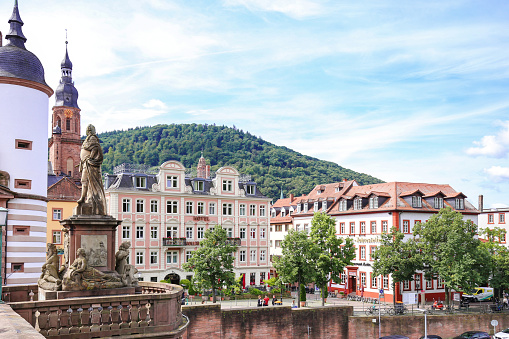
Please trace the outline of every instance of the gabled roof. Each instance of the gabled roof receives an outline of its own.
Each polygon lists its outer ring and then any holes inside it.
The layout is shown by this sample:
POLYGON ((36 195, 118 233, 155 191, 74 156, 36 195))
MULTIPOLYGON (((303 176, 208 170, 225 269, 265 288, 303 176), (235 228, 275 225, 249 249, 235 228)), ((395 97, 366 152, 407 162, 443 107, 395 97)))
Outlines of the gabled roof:
POLYGON ((48 200, 57 200, 72 201, 76 201, 80 198, 81 194, 81 188, 76 184, 72 178, 66 176, 60 177, 56 176, 48 175, 48 185, 50 182, 50 176, 53 182, 53 177, 60 178, 60 179, 49 186, 47 190, 47 196, 48 200))
POLYGON ((401 193, 400 196, 401 197, 415 195, 419 195, 423 196, 424 194, 418 189, 414 189, 414 190, 401 193))

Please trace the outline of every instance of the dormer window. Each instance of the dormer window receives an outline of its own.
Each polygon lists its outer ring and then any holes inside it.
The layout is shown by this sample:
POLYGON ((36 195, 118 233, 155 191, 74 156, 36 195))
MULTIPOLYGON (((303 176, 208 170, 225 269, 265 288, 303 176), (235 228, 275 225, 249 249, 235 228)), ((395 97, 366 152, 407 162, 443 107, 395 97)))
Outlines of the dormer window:
POLYGON ((318 211, 319 207, 319 203, 317 202, 315 202, 314 205, 314 211, 318 211))
POLYGON ((308 203, 304 203, 304 213, 307 213, 308 211, 308 203))
POLYGON ((167 176, 166 179, 166 187, 169 188, 177 188, 178 186, 178 177, 176 176, 167 176))
POLYGON ((369 207, 370 209, 374 209, 378 208, 378 197, 376 196, 369 198, 369 207))
POLYGON ((340 190, 340 187, 338 186, 339 187, 335 187, 335 191, 337 194, 340 190))
POLYGON ((224 193, 225 192, 232 192, 233 190, 233 185, 232 180, 223 180, 222 185, 224 193))
POLYGON ((460 210, 464 209, 464 199, 462 198, 456 198, 455 201, 455 209, 460 210))
POLYGON ((298 204, 297 207, 297 213, 300 213, 301 211, 301 204, 298 204))
POLYGON ((422 206, 422 197, 420 196, 412 196, 412 207, 417 208, 421 208, 422 206))
POLYGON ((325 211, 327 208, 327 201, 323 201, 322 204, 322 209, 325 211))
POLYGON ((272 209, 271 214, 272 218, 275 218, 276 216, 276 210, 272 209))
POLYGON ((255 185, 249 184, 247 185, 246 186, 246 194, 250 195, 254 195, 255 193, 255 185))
POLYGON ((199 180, 198 181, 194 181, 194 190, 197 191, 203 191, 204 189, 204 182, 199 180))
POLYGON ((135 177, 135 184, 136 188, 146 188, 146 178, 144 177, 135 177))
POLYGON ((343 200, 340 201, 339 206, 339 210, 342 211, 346 211, 347 209, 347 201, 343 199, 343 200))
POLYGON ((362 209, 362 198, 359 197, 354 200, 354 210, 358 210, 362 209))
POLYGON ((286 212, 284 208, 281 210, 281 217, 285 217, 286 216, 286 212))
POLYGON ((319 189, 318 191, 317 189, 317 194, 319 194, 323 193, 323 191, 319 189))
POLYGON ((437 209, 442 209, 444 206, 443 202, 443 198, 441 197, 435 197, 434 200, 434 208, 437 209))

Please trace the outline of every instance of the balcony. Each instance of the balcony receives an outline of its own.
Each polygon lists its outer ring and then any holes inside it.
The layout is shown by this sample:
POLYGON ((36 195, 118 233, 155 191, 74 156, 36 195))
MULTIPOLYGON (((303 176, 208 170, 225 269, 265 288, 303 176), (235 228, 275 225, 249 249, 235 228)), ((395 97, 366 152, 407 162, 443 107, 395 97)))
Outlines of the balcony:
POLYGON ((176 247, 182 247, 187 245, 186 238, 163 238, 163 246, 176 247))

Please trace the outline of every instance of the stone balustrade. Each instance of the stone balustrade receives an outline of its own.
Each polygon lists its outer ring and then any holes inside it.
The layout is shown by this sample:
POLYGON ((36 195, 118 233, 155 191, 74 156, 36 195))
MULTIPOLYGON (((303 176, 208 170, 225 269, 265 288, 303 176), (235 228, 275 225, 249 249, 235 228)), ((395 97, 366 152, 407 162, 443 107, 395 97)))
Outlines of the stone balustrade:
POLYGON ((12 302, 8 305, 26 320, 40 333, 48 338, 55 337, 64 338, 86 338, 116 336, 126 336, 136 334, 152 334, 162 335, 167 338, 180 338, 186 330, 188 321, 181 311, 181 298, 183 291, 181 286, 162 283, 140 282, 141 294, 61 299, 57 300, 12 302))

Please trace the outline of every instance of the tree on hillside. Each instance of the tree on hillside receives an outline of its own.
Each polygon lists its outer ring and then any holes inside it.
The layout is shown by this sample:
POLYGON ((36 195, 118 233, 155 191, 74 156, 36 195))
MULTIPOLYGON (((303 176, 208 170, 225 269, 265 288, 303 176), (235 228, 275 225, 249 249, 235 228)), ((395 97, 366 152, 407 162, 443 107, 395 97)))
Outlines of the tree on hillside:
POLYGON ((212 289, 213 303, 216 303, 216 290, 224 286, 229 287, 235 285, 235 275, 233 271, 234 254, 237 250, 237 246, 231 243, 227 237, 227 231, 217 224, 215 227, 207 230, 204 235, 205 239, 201 241, 199 247, 193 254, 187 263, 183 264, 184 269, 194 272, 194 278, 202 288, 208 289, 212 289))
POLYGON ((488 258, 485 263, 489 272, 489 286, 492 286, 495 290, 494 295, 500 298, 502 290, 509 288, 509 252, 508 248, 501 244, 502 240, 504 243, 506 238, 506 233, 505 229, 496 227, 492 229, 486 229, 480 232, 480 233, 487 242, 481 242, 480 247, 487 252, 485 254, 487 258, 488 258))
MULTIPOLYGON (((282 256, 274 258, 274 266, 278 273, 281 280, 285 283, 292 283, 296 282, 299 284, 299 288, 304 285, 313 281, 315 271, 313 263, 317 258, 317 254, 319 250, 316 245, 308 237, 307 232, 301 231, 290 230, 283 240, 281 245, 282 249, 282 256)), ((300 302, 301 300, 300 293, 298 293, 298 307, 300 307, 300 302)))
POLYGON ((417 239, 418 247, 422 252, 425 274, 428 279, 439 277, 444 280, 446 305, 449 305, 449 293, 451 289, 462 291, 469 291, 475 286, 481 283, 489 273, 488 269, 486 252, 480 246, 480 242, 477 238, 477 226, 470 220, 463 220, 463 215, 448 207, 440 210, 438 214, 432 215, 426 223, 414 225, 414 235, 417 239))
MULTIPOLYGON (((374 261, 373 266, 373 275, 380 276, 392 275, 392 286, 393 294, 395 295, 395 288, 396 284, 406 281, 412 281, 416 271, 422 268, 422 258, 420 254, 415 240, 411 238, 405 241, 403 232, 392 226, 390 233, 383 233, 381 237, 380 246, 374 252, 372 256, 374 261)), ((392 302, 395 304, 395 297, 392 302)))
POLYGON ((322 306, 324 306, 324 300, 328 295, 327 285, 330 280, 340 281, 340 276, 346 266, 350 265, 355 256, 355 248, 352 239, 348 238, 344 241, 336 236, 335 219, 323 212, 316 212, 311 221, 311 228, 310 237, 311 241, 315 243, 319 249, 315 263, 315 282, 320 288, 322 292, 322 306))

